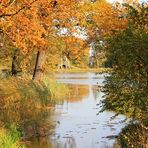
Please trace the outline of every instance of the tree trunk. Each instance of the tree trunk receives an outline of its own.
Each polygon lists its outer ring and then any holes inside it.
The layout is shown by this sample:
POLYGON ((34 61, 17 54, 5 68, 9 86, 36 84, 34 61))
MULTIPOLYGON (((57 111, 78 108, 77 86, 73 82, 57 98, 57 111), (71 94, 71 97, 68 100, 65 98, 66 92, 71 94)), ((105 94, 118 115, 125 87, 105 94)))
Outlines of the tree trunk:
POLYGON ((17 76, 18 73, 21 72, 20 65, 19 66, 20 62, 18 58, 19 55, 18 54, 19 50, 18 52, 18 49, 16 49, 13 56, 12 60, 12 64, 11 71, 12 76, 17 76))
POLYGON ((45 56, 45 52, 43 49, 42 51, 38 51, 37 54, 35 66, 33 75, 32 79, 35 80, 40 80, 41 76, 42 72, 43 74, 43 68, 42 70, 43 63, 45 56))

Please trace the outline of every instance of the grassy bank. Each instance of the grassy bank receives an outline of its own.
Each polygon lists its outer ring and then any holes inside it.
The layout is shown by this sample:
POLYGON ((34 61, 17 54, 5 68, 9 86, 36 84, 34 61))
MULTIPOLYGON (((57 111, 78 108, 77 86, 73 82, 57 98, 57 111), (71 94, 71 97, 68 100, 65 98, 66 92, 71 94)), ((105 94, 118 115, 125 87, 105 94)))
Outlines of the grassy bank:
POLYGON ((21 136, 20 134, 14 126, 12 127, 8 130, 9 129, 1 128, 0 131, 0 147, 3 148, 25 148, 25 145, 23 143, 22 144, 20 140, 21 136))
POLYGON ((55 69, 52 71, 57 72, 94 72, 99 73, 110 72, 111 70, 111 68, 72 68, 70 69, 55 69))
MULTIPOLYGON (((68 92, 68 88, 65 85, 56 83, 54 79, 55 78, 49 79, 49 78, 45 76, 39 81, 34 81, 28 77, 10 77, 2 79, 1 78, 0 85, 0 108, 1 112, 0 117, 0 125, 1 132, 0 130, 1 135, 5 135, 1 139, 4 139, 6 144, 9 144, 9 141, 11 141, 11 136, 9 136, 10 131, 9 128, 12 124, 17 125, 17 127, 20 131, 22 137, 27 138, 37 136, 47 136, 54 129, 54 125, 52 124, 52 120, 50 120, 50 115, 52 111, 52 109, 54 109, 55 104, 62 103, 68 92), (3 128, 7 129, 8 130, 3 130, 3 128)), ((16 148, 17 148, 18 143, 16 139, 16 141, 17 142, 13 141, 12 142, 16 148)), ((3 144, 3 140, 1 141, 3 144)), ((12 133, 14 132, 13 130, 12 133)))

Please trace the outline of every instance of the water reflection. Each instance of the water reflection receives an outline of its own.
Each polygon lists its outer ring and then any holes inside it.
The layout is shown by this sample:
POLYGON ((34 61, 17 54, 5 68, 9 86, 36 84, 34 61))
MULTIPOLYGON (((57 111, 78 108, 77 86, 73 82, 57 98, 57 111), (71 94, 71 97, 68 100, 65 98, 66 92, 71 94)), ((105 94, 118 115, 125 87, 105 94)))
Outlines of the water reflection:
MULTIPOLYGON (((46 147, 49 148, 96 148, 113 147, 113 143, 115 142, 115 138, 120 131, 124 124, 119 123, 121 119, 124 119, 124 116, 119 116, 114 120, 111 121, 110 118, 115 114, 112 112, 106 111, 98 115, 97 114, 101 107, 96 105, 103 99, 103 93, 98 91, 97 84, 103 85, 104 75, 98 75, 100 74, 95 75, 94 73, 65 73, 56 75, 58 83, 67 83, 71 91, 70 91, 69 95, 65 101, 63 105, 56 105, 54 114, 51 118, 56 124, 55 132, 48 137, 48 141, 51 145, 46 147)), ((42 148, 40 147, 34 147, 37 148, 42 148)))
POLYGON ((101 85, 103 83, 104 79, 103 79, 107 74, 87 73, 58 73, 60 74, 56 74, 56 77, 59 83, 73 84, 80 85, 96 85, 97 83, 101 85))
POLYGON ((78 85, 74 86, 70 85, 69 86, 70 91, 68 97, 67 98, 67 102, 78 102, 84 100, 82 99, 86 99, 85 98, 88 94, 89 90, 88 86, 83 85, 85 86, 78 85))
POLYGON ((31 139, 31 144, 30 141, 27 145, 27 148, 52 148, 51 141, 51 139, 49 139, 46 137, 43 137, 39 138, 35 138, 31 139))

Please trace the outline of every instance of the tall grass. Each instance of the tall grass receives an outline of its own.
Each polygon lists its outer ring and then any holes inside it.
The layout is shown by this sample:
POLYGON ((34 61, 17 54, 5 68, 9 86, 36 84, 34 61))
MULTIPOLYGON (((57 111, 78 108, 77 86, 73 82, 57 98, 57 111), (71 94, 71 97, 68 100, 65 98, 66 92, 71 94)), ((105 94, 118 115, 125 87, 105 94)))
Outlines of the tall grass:
POLYGON ((66 86, 61 84, 57 84, 54 79, 50 79, 44 76, 41 81, 34 81, 27 77, 23 78, 19 78, 11 77, 7 79, 2 79, 0 82, 0 112, 1 110, 0 118, 0 122, 1 122, 6 126, 10 126, 13 122, 15 125, 19 125, 23 132, 25 136, 31 135, 30 136, 36 135, 40 135, 40 131, 37 129, 43 126, 47 129, 45 126, 46 121, 49 126, 50 118, 50 111, 49 109, 53 108, 56 103, 60 103, 63 102, 68 90, 66 86))
POLYGON ((62 103, 67 96, 68 92, 69 94, 69 90, 68 88, 65 84, 61 84, 57 83, 55 79, 54 78, 50 79, 45 76, 45 77, 42 78, 42 81, 43 83, 50 93, 50 100, 53 104, 62 103))
POLYGON ((0 148, 25 148, 25 147, 24 145, 20 143, 20 134, 16 129, 15 127, 11 127, 9 131, 3 128, 0 129, 0 148))

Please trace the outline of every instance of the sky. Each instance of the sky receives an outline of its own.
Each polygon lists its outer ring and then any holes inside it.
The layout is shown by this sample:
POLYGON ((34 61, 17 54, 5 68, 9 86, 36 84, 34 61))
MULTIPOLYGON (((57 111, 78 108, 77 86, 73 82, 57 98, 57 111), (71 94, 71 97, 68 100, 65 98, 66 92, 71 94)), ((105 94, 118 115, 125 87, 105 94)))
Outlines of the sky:
MULTIPOLYGON (((116 1, 122 3, 124 1, 122 0, 107 0, 108 2, 113 3, 116 1)), ((148 0, 138 0, 141 2, 148 2, 148 0)))
MULTIPOLYGON (((114 0, 107 0, 108 2, 113 3, 116 1, 114 0)), ((117 1, 121 3, 122 3, 123 0, 115 0, 117 1)))

